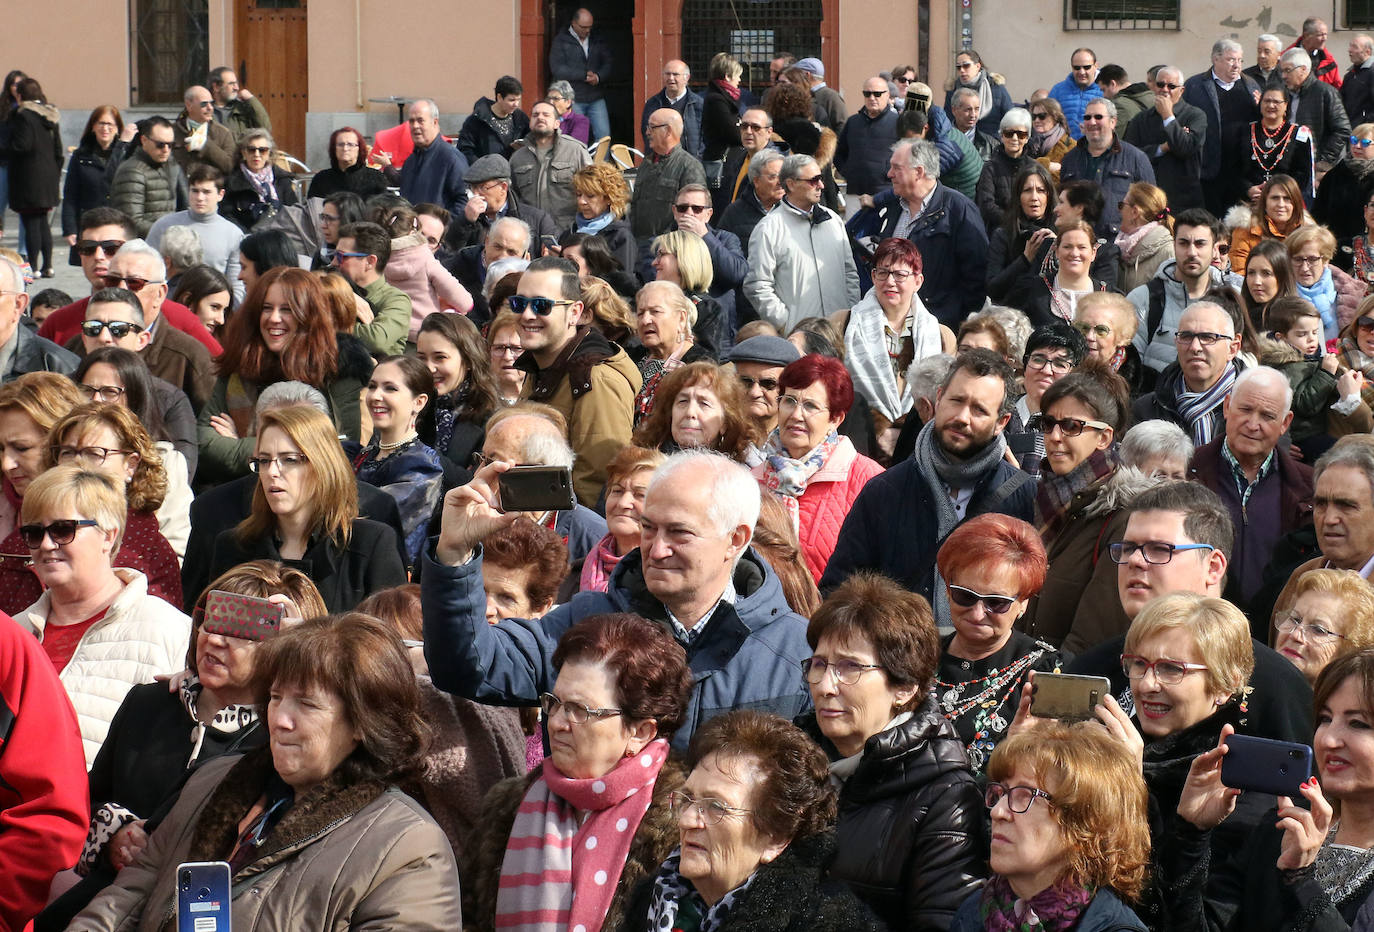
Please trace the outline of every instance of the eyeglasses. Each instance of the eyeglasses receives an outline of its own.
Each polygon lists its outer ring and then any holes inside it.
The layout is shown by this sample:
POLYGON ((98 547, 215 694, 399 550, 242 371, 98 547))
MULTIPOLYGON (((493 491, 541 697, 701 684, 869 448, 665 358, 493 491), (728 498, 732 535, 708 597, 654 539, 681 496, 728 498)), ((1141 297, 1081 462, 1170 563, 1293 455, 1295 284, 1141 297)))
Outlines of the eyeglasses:
POLYGON ((37 524, 22 525, 18 530, 26 547, 31 550, 37 549, 41 546, 45 536, 51 539, 52 543, 59 546, 69 544, 74 540, 77 530, 82 527, 91 527, 98 526, 98 522, 92 519, 58 519, 47 525, 37 524))
POLYGON ((617 709, 606 709, 592 708, 580 703, 562 700, 551 693, 545 693, 540 695, 540 706, 546 720, 551 720, 558 711, 562 710, 567 719, 571 724, 578 725, 584 724, 591 719, 599 719, 623 715, 622 711, 617 709))
POLYGON ((794 180, 814 188, 821 188, 824 184, 823 174, 818 174, 807 178, 799 177, 794 180))
POLYGON ((570 305, 575 302, 571 300, 557 300, 545 297, 529 297, 518 295, 513 295, 507 298, 508 305, 512 312, 517 315, 523 314, 527 307, 537 315, 543 317, 549 316, 555 306, 570 305))
POLYGON ((874 281, 885 281, 890 279, 902 284, 916 274, 913 270, 905 269, 875 268, 872 272, 872 277, 874 281))
POLYGON ((1169 542, 1151 541, 1140 543, 1128 541, 1116 541, 1109 544, 1108 552, 1114 563, 1121 564, 1127 563, 1135 553, 1140 552, 1147 563, 1155 565, 1169 564, 1176 552, 1196 550, 1216 550, 1214 546, 1200 543, 1177 545, 1169 542))
POLYGON ((1230 341, 1234 339, 1233 335, 1220 333, 1209 332, 1179 331, 1175 337, 1176 344, 1180 346, 1189 346, 1195 341, 1206 347, 1210 347, 1221 341, 1230 341))
POLYGON ((1095 69, 1095 65, 1090 64, 1088 65, 1072 65, 1071 67, 1073 71, 1091 71, 1095 69))
POLYGON ((209 99, 195 102, 192 105, 198 108, 205 108, 213 106, 213 101, 209 99))
POLYGON ((800 662, 804 680, 811 685, 819 685, 829 672, 839 684, 846 685, 855 685, 864 673, 870 670, 883 669, 881 665, 859 663, 847 660, 829 662, 822 658, 812 657, 800 662))
POLYGON ((118 386, 94 386, 82 383, 78 386, 82 391, 91 396, 93 400, 98 399, 103 402, 116 402, 125 392, 125 388, 118 386))
POLYGON ((335 149, 358 149, 359 147, 357 142, 341 140, 335 143, 335 149))
POLYGON ((775 392, 778 388, 778 380, 770 378, 758 379, 742 375, 737 377, 740 383, 745 387, 746 391, 752 390, 753 387, 757 385, 762 390, 769 393, 775 392))
POLYGON ((649 123, 648 126, 648 130, 651 132, 662 129, 668 128, 670 124, 662 124, 664 123, 657 124, 649 123))
POLYGON ((718 825, 726 816, 741 816, 750 814, 753 810, 729 806, 716 799, 708 797, 697 799, 680 790, 676 790, 669 793, 669 807, 673 818, 680 820, 690 811, 695 811, 705 825, 718 825))
POLYGON ((345 258, 367 258, 372 253, 352 251, 343 251, 337 250, 333 253, 332 260, 336 266, 339 260, 345 258))
POLYGON ((1029 135, 1028 131, 1022 130, 1009 129, 1000 131, 1003 138, 1011 138, 1026 139, 1029 135))
POLYGON ((741 129, 746 129, 755 132, 759 132, 770 129, 772 127, 745 121, 741 121, 739 125, 741 129))
POLYGON ((144 141, 160 150, 167 150, 171 148, 173 144, 173 141, 164 141, 156 140, 145 136, 144 141))
POLYGON ((1034 112, 1030 115, 1033 121, 1037 120, 1041 120, 1050 119, 1050 115, 1045 112, 1034 112))
POLYGON ((862 93, 863 97, 871 99, 881 98, 889 92, 885 91, 874 91, 864 90, 862 93))
POLYGON ((1165 89, 1169 91, 1173 91, 1181 88, 1184 85, 1157 81, 1154 86, 1158 89, 1165 89))
POLYGON ((829 411, 828 407, 824 406, 812 401, 799 399, 791 395, 784 395, 778 400, 779 411, 785 414, 800 408, 805 419, 813 418, 829 411))
POLYGON ((1366 138, 1351 136, 1349 140, 1351 145, 1357 147, 1367 147, 1374 144, 1374 140, 1366 138))
POLYGON ((1039 432, 1045 435, 1051 435, 1056 428, 1060 430, 1063 436, 1072 438, 1080 436, 1085 428, 1100 431, 1107 430, 1111 426, 1101 421, 1079 419, 1073 417, 1057 419, 1044 414, 1036 414, 1031 417, 1027 423, 1028 428, 1039 432))
POLYGON ((125 242, 121 240, 80 240, 75 247, 81 256, 91 257, 99 250, 106 256, 113 256, 125 242))
POLYGON ((523 351, 523 347, 519 344, 494 344, 490 346, 490 354, 493 356, 519 356, 523 351))
POLYGON ((560 102, 566 100, 567 98, 561 95, 550 94, 546 96, 546 101, 553 103, 560 102))
POLYGON ((110 274, 105 274, 102 278, 103 285, 108 288, 116 288, 123 287, 132 292, 139 293, 147 284, 165 284, 165 280, 156 280, 110 274))
POLYGON ((1345 639, 1346 636, 1314 623, 1305 623, 1295 611, 1289 611, 1276 622, 1277 631, 1284 634, 1293 633, 1305 640, 1310 639, 1316 643, 1328 643, 1335 639, 1345 639))
POLYGON ((1151 662, 1138 655, 1124 653, 1121 658, 1123 671, 1130 680, 1142 679, 1149 671, 1153 670, 1156 680, 1164 685, 1178 685, 1188 673, 1205 671, 1209 668, 1205 665, 1172 660, 1162 659, 1151 662))
POLYGON ((321 213, 321 224, 332 224, 339 223, 341 219, 340 215, 335 214, 333 215, 325 213, 321 213))
POLYGON ((699 215, 711 209, 711 205, 681 204, 674 204, 673 209, 678 213, 685 213, 690 212, 695 215, 699 215))
POLYGON ((1040 353, 1032 353, 1025 362, 1026 369, 1042 370, 1048 367, 1055 373, 1063 374, 1069 372, 1074 366, 1073 360, 1066 356, 1049 357, 1040 353))
POLYGON ((1086 336, 1090 334, 1100 337, 1108 337, 1113 333, 1113 329, 1109 325, 1103 324, 1090 324, 1079 322, 1074 324, 1074 327, 1086 336))
POLYGON ((253 472, 258 473, 269 471, 274 463, 277 464, 279 470, 283 473, 297 469, 308 462, 308 457, 302 453, 285 453, 275 456, 259 456, 251 457, 248 462, 249 467, 253 472))
POLYGON ((1002 595, 992 595, 982 594, 968 588, 951 584, 946 584, 950 600, 960 607, 971 608, 981 602, 989 613, 999 615, 1005 615, 1018 600, 1014 597, 1002 595))
POLYGON ((1307 256, 1296 256, 1292 257, 1293 264, 1297 266, 1314 266, 1323 263, 1327 261, 1326 257, 1319 255, 1311 255, 1307 256))
POLYGON ((55 459, 60 463, 66 463, 75 460, 79 460, 90 466, 100 466, 104 464, 108 456, 112 454, 130 456, 134 451, 93 446, 83 447, 78 447, 63 445, 54 445, 52 451, 55 459))
POLYGON ((990 810, 1005 799, 1010 810, 1016 814, 1023 814, 1028 811, 1036 798, 1043 798, 1049 805, 1053 806, 1053 799, 1051 795, 1035 787, 1023 786, 1007 786, 1001 783, 992 782, 988 784, 985 790, 985 805, 990 810))
POLYGON ((1300 70, 1292 66, 1281 66, 1279 70, 1281 75, 1287 76, 1287 75, 1291 74, 1296 70, 1300 70))
POLYGON ((119 321, 86 320, 81 325, 81 330, 83 334, 92 338, 98 338, 104 330, 108 329, 112 337, 117 340, 122 339, 132 333, 136 334, 142 332, 144 328, 140 325, 131 322, 119 321))
POLYGON ((241 148, 244 153, 253 154, 266 154, 271 152, 271 147, 253 146, 245 146, 241 148))

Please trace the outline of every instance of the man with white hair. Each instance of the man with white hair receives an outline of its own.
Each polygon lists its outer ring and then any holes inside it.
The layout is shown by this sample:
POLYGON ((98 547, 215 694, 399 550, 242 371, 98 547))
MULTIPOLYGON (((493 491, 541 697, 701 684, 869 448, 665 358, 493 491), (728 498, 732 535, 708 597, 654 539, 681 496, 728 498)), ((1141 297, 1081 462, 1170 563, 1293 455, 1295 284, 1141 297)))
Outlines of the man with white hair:
POLYGON ((774 148, 766 148, 753 154, 748 161, 747 177, 749 182, 741 187, 739 196, 724 210, 718 223, 718 228, 735 234, 740 241, 744 254, 748 257, 752 233, 759 223, 780 201, 784 193, 781 182, 781 166, 786 154, 774 148))
POLYGON ((1207 130, 1202 154, 1201 173, 1207 210, 1215 216, 1221 216, 1242 197, 1243 178, 1242 169, 1250 154, 1249 141, 1250 123, 1259 118, 1258 104, 1261 85, 1242 72, 1243 52, 1240 44, 1228 37, 1216 41, 1211 50, 1211 70, 1190 76, 1185 83, 1183 100, 1203 110, 1207 118, 1207 130))
POLYGON ((1292 420, 1292 389, 1286 376, 1271 367, 1254 367, 1241 373, 1223 404, 1224 434, 1196 449, 1188 477, 1217 493, 1231 514, 1235 532, 1227 583, 1227 597, 1239 606, 1246 606, 1259 588, 1279 538, 1312 519, 1313 469, 1276 447, 1292 420))
POLYGON ((1341 88, 1341 98, 1353 127, 1374 120, 1374 39, 1365 34, 1358 34, 1350 40, 1348 51, 1351 67, 1346 73, 1341 88))
POLYGON ((473 297, 474 305, 468 316, 478 327, 485 325, 492 317, 485 297, 490 269, 494 263, 507 258, 529 259, 533 233, 528 224, 517 217, 500 217, 491 226, 483 243, 467 246, 458 251, 448 268, 473 297))
POLYGON ((1281 38, 1272 34, 1264 33, 1257 38, 1256 64, 1243 69, 1243 73, 1251 78, 1262 88, 1269 86, 1276 86, 1281 83, 1278 68, 1278 60, 1283 48, 1281 38))
POLYGON ((37 335, 29 328, 19 324, 30 297, 25 292, 22 271, 10 260, 0 256, 0 382, 7 382, 27 373, 37 371, 50 371, 70 375, 77 367, 79 360, 74 354, 37 335))
POLYGON ((463 178, 469 166, 468 161, 458 149, 443 138, 439 125, 439 108, 432 99, 420 99, 411 104, 407 112, 407 123, 414 148, 400 169, 399 193, 412 204, 433 203, 442 206, 455 215, 462 214, 467 198, 467 188, 463 178))
POLYGON ((779 175, 785 193, 778 207, 762 219, 752 232, 749 250, 749 270, 742 289, 758 316, 786 334, 802 318, 826 315, 855 304, 862 297, 857 269, 842 219, 820 203, 823 183, 821 169, 813 157, 793 154, 784 159, 779 175))
POLYGON ((1318 178, 1347 155, 1351 125, 1339 92, 1335 86, 1316 77, 1312 72, 1311 57, 1303 48, 1289 48, 1280 58, 1280 75, 1289 93, 1289 120, 1310 130, 1318 178))
POLYGON ((665 63, 662 74, 663 89, 649 98, 642 109, 641 122, 641 132, 646 153, 655 147, 650 123, 661 122, 656 116, 657 111, 668 109, 675 111, 681 119, 681 126, 677 131, 684 149, 696 158, 702 156, 701 122, 705 99, 688 87, 691 73, 688 65, 680 60, 672 60, 665 63))
POLYGON ((209 90, 202 86, 191 86, 184 92, 184 109, 173 123, 174 137, 173 156, 185 172, 189 172, 193 165, 203 164, 212 166, 225 174, 234 170, 236 150, 234 133, 215 120, 215 102, 209 90))
POLYGON ((1208 121, 1201 109, 1183 101, 1184 76, 1180 68, 1167 64, 1157 70, 1153 85, 1154 103, 1131 120, 1124 133, 1124 140, 1145 152, 1154 171, 1156 184, 1166 193, 1168 206, 1174 212, 1204 205, 1201 181, 1201 162, 1208 121))
POLYGON ((480 541, 521 517, 500 512, 495 506, 497 478, 510 464, 495 461, 482 467, 471 482, 447 493, 437 547, 424 560, 421 586, 426 656, 435 686, 478 701, 530 705, 552 690, 557 674, 552 658, 561 635, 589 615, 631 611, 662 625, 684 648, 695 679, 683 727, 673 738, 674 747, 684 749, 695 729, 715 715, 744 706, 791 719, 808 706, 807 693, 797 672, 800 661, 811 654, 805 639, 806 622, 788 607, 775 571, 749 546, 760 508, 760 487, 744 467, 710 451, 674 453, 656 470, 643 505, 641 546, 620 559, 605 593, 584 592, 535 621, 505 619, 496 625, 487 624, 480 541))

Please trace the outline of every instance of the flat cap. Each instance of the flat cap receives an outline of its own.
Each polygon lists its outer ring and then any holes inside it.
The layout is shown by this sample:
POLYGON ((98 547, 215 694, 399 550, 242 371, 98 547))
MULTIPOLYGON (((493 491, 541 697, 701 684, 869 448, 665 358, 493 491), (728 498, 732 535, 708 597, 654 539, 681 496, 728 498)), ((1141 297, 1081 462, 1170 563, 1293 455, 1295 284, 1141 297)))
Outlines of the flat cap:
POLYGON ((805 71, 818 77, 824 78, 825 74, 824 64, 818 59, 813 57, 808 57, 799 60, 789 67, 805 71))
POLYGON ((734 346, 729 352, 728 362, 752 362, 772 366, 785 366, 801 358, 801 353, 794 345, 784 338, 768 335, 758 335, 747 339, 734 346))
POLYGON ((488 154, 477 159, 467 170, 464 175, 464 181, 469 184, 479 184, 494 180, 511 181, 511 171, 509 163, 504 157, 496 154, 488 154))

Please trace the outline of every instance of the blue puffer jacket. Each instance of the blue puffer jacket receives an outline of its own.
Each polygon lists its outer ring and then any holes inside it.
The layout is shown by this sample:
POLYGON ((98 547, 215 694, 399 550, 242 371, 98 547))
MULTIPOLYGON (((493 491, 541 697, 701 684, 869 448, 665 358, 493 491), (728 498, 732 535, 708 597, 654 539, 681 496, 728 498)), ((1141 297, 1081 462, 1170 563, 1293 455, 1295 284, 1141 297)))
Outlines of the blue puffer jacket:
POLYGON ((1059 103, 1063 111, 1070 135, 1075 140, 1082 138, 1081 125, 1086 106, 1091 100, 1103 97, 1101 89, 1096 80, 1086 88, 1079 88, 1071 74, 1050 89, 1049 96, 1059 103))
MULTIPOLYGON (((1077 932, 1146 932, 1147 928, 1134 911, 1109 889, 1100 889, 1073 928, 1077 932)), ((980 932, 984 927, 979 915, 982 892, 980 891, 969 896, 961 905, 950 926, 950 932, 980 932)))
MULTIPOLYGON (((440 689, 488 704, 534 705, 541 693, 552 690, 557 675, 551 659, 561 635, 575 623, 595 614, 631 612, 668 626, 665 607, 646 589, 638 549, 625 556, 615 568, 607 593, 583 592, 539 619, 487 623, 480 554, 456 568, 440 564, 427 552, 421 582, 426 657, 434 684, 440 689)), ((799 662, 812 654, 805 637, 807 622, 787 606, 779 580, 768 565, 750 548, 735 569, 736 602, 721 608, 686 653, 695 683, 685 719, 671 742, 679 750, 685 749, 694 731, 709 719, 738 707, 774 713, 790 721, 810 706, 809 694, 802 683, 799 662)))

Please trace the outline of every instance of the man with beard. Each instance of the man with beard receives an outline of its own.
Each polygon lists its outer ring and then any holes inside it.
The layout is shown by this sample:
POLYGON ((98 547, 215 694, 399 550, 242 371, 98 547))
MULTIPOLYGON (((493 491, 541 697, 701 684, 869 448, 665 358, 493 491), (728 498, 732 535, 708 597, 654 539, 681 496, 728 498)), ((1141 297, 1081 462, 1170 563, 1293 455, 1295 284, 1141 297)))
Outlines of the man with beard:
POLYGON ((558 230, 570 228, 576 211, 576 197, 571 180, 575 171, 591 163, 586 145, 559 133, 558 113, 553 104, 541 100, 531 108, 529 132, 522 145, 510 158, 510 169, 515 190, 520 200, 549 214, 558 230))
POLYGON ((1162 265, 1153 279, 1131 291, 1127 296, 1136 309, 1138 322, 1134 345, 1147 369, 1147 378, 1166 369, 1177 357, 1175 338, 1183 312, 1194 302, 1202 299, 1211 286, 1223 284, 1222 273, 1212 265, 1217 243, 1224 232, 1223 226, 1209 213, 1199 208, 1177 213, 1175 220, 1174 244, 1175 260, 1162 265))
POLYGON ((826 593, 854 573, 868 569, 888 576, 933 602, 938 623, 949 624, 949 613, 935 564, 938 546, 959 523, 983 513, 1000 513, 1031 521, 1036 482, 1006 461, 1004 433, 1015 401, 1009 390, 1016 378, 1013 369, 1000 355, 988 349, 975 349, 959 354, 937 395, 933 419, 921 429, 913 456, 871 480, 856 499, 840 530, 836 546, 819 586, 826 593))

